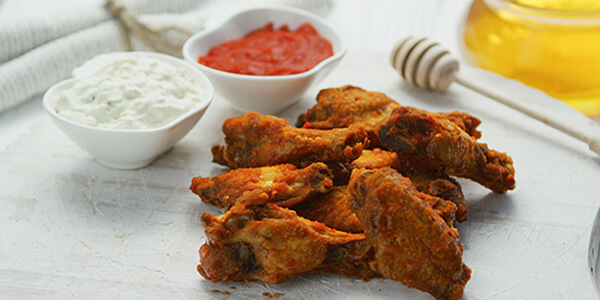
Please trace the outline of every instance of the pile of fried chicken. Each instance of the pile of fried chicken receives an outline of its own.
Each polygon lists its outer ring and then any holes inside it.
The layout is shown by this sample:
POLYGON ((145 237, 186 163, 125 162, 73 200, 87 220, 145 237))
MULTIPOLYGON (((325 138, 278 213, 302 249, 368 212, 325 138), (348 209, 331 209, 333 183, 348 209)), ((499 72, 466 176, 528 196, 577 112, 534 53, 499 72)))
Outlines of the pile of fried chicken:
POLYGON ((200 262, 198 270, 202 276, 215 282, 222 281, 260 280, 270 283, 280 283, 308 273, 331 273, 364 278, 385 277, 428 293, 439 299, 459 299, 472 272, 462 261, 463 246, 453 222, 464 222, 468 217, 466 202, 459 183, 453 177, 468 178, 499 194, 515 188, 513 161, 506 153, 497 152, 476 141, 482 134, 476 129, 480 122, 477 118, 461 112, 435 113, 401 105, 382 93, 366 91, 358 87, 345 86, 323 90, 319 93, 316 105, 300 116, 296 128, 284 119, 250 112, 224 121, 225 145, 212 147, 213 160, 232 169, 218 176, 193 178, 190 188, 203 201, 228 210, 224 215, 214 216, 206 212, 200 217, 208 240, 200 249, 200 262))

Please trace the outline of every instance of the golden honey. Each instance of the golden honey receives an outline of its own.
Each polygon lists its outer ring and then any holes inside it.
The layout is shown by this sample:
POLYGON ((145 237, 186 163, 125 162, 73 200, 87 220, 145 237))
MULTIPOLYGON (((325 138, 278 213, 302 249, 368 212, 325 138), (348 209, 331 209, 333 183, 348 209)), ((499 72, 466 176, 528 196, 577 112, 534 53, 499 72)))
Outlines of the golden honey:
POLYGON ((472 64, 517 80, 544 91, 554 97, 561 99, 571 106, 592 117, 600 117, 600 0, 474 0, 466 18, 463 28, 464 39, 463 50, 466 59, 472 64))

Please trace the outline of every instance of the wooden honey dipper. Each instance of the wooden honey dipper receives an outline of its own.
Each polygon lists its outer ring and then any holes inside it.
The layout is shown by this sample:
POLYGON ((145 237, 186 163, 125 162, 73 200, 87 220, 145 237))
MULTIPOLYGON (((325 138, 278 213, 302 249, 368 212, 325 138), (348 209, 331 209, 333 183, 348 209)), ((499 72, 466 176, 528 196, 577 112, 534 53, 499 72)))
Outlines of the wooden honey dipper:
POLYGON ((600 134, 593 134, 575 127, 557 118, 544 113, 538 109, 519 100, 508 96, 477 83, 462 75, 458 72, 459 66, 458 60, 439 44, 426 38, 410 36, 399 41, 391 52, 391 64, 406 81, 413 85, 433 91, 445 91, 451 83, 455 82, 525 114, 581 141, 587 144, 592 151, 600 155, 600 134))

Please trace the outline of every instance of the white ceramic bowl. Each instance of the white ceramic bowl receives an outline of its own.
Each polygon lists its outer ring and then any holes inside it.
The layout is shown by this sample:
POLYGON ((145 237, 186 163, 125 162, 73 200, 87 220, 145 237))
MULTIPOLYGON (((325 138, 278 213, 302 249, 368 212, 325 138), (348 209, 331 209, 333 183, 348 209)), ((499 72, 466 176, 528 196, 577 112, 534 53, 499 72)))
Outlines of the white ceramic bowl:
POLYGON ((346 52, 346 45, 340 36, 325 20, 318 16, 303 10, 287 7, 262 7, 242 11, 234 14, 213 28, 198 33, 189 38, 183 46, 183 58, 194 65, 207 75, 213 83, 217 92, 242 111, 254 111, 265 114, 272 114, 278 112, 297 101, 310 86, 326 76, 339 62, 346 52), (247 75, 231 73, 218 70, 199 64, 197 61, 200 56, 205 55, 213 47, 227 41, 241 38, 251 31, 265 26, 268 22, 272 22, 275 29, 286 23, 292 30, 307 22, 317 30, 320 35, 331 42, 334 54, 321 62, 310 70, 302 73, 290 75, 264 76, 247 75))
POLYGON ((172 147, 191 130, 204 113, 212 100, 214 95, 214 90, 211 83, 207 77, 189 64, 181 59, 157 53, 147 52, 114 52, 100 55, 92 59, 73 71, 73 78, 59 82, 46 91, 43 97, 43 107, 57 126, 76 144, 94 157, 100 163, 111 168, 122 169, 137 169, 148 165, 172 147), (138 130, 134 129, 109 129, 87 126, 66 119, 56 113, 55 107, 57 93, 70 87, 81 79, 95 74, 108 64, 118 58, 129 55, 141 55, 149 56, 169 61, 177 65, 190 70, 206 86, 206 96, 196 109, 190 111, 167 124, 159 128, 138 130))

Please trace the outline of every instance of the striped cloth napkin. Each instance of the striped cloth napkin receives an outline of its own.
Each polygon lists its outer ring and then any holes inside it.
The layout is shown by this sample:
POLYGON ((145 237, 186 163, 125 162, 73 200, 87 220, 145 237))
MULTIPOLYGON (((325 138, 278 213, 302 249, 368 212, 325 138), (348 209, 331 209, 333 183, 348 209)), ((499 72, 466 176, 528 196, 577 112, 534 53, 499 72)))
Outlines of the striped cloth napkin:
MULTIPOLYGON (((103 0, 4 0, 0 0, 0 112, 41 94, 53 84, 70 76, 73 69, 92 57, 104 53, 114 51, 124 51, 127 47, 118 22, 114 20, 106 8, 103 0)), ((331 0, 148 0, 122 0, 123 4, 149 26, 177 26, 193 31, 199 31, 210 22, 238 10, 263 5, 286 5, 304 9, 322 15, 327 14, 332 6, 331 0)), ((133 39, 134 50, 149 50, 140 43, 133 39)), ((167 37, 171 40, 183 43, 184 37, 174 35, 167 37)))

